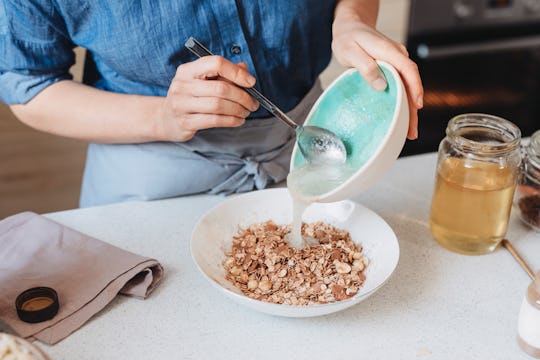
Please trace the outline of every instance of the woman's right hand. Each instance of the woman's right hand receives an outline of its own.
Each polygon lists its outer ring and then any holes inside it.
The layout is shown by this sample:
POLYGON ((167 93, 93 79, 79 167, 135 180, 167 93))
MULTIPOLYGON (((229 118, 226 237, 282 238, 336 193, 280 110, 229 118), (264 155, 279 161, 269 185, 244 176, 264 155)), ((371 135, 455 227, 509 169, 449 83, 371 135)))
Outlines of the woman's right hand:
POLYGON ((237 127, 242 125, 250 113, 258 109, 259 103, 246 92, 231 83, 246 87, 252 87, 256 80, 248 71, 244 63, 235 64, 220 56, 207 56, 191 62, 178 66, 176 74, 170 85, 168 92, 162 103, 156 126, 156 138, 165 141, 186 141, 191 139, 199 130, 216 127, 237 127))

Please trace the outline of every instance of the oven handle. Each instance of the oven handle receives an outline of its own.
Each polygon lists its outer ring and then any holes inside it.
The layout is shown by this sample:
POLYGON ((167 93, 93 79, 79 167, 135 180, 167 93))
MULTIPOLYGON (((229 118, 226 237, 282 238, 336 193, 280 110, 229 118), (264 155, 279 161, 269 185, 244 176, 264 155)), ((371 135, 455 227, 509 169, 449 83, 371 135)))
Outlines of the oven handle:
POLYGON ((540 36, 530 36, 528 37, 524 37, 493 41, 489 41, 478 43, 472 43, 449 46, 429 46, 425 43, 421 43, 417 46, 416 51, 417 56, 422 59, 429 59, 442 58, 460 55, 470 55, 487 52, 511 50, 525 48, 540 47, 540 36))

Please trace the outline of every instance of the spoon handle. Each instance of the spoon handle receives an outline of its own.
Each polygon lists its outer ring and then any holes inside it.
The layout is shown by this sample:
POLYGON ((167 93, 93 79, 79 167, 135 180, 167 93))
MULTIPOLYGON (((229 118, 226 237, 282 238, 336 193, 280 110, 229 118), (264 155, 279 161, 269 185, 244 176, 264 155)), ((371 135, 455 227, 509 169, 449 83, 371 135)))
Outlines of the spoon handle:
MULTIPOLYGON (((253 97, 267 110, 273 115, 283 121, 288 125, 294 129, 295 129, 299 126, 274 104, 264 96, 260 92, 254 88, 248 88, 232 83, 234 85, 246 91, 253 97)), ((185 47, 193 53, 199 57, 209 56, 213 55, 207 48, 194 38, 190 37, 185 43, 185 47)))
POLYGON ((509 251, 516 260, 522 267, 532 280, 534 280, 535 276, 533 271, 532 270, 520 255, 510 242, 509 240, 505 239, 502 240, 502 245, 509 251))

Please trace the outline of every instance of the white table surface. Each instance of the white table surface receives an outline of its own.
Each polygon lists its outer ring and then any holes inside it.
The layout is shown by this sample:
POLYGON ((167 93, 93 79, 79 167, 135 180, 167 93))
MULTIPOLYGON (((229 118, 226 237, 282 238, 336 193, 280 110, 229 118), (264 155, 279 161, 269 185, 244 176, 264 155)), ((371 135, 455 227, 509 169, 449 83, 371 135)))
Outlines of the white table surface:
MULTIPOLYGON (((501 248, 489 255, 467 256, 453 253, 439 246, 431 237, 428 221, 433 184, 436 155, 432 153, 399 159, 378 185, 354 199, 376 212, 390 224, 399 239, 401 254, 398 266, 388 283, 365 301, 343 312, 321 317, 299 319, 275 317, 256 312, 233 302, 214 289, 198 271, 191 258, 189 247, 190 235, 196 221, 211 207, 226 199, 218 196, 193 196, 153 202, 132 202, 52 213, 48 217, 75 229, 130 251, 158 259, 165 268, 165 277, 157 289, 145 301, 120 296, 76 332, 54 346, 39 345, 54 359, 397 359, 532 359, 518 347, 516 340, 517 321, 520 305, 530 280, 511 255, 501 248)), ((534 270, 540 269, 540 233, 533 231, 521 223, 513 210, 507 236, 534 270)))

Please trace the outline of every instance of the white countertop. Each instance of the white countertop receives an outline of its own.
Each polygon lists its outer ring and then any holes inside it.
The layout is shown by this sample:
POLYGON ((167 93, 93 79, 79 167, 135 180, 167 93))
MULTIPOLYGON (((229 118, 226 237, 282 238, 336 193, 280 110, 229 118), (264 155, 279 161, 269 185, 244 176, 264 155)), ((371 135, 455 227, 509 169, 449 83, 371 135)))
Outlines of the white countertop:
MULTIPOLYGON (((189 244, 191 232, 196 222, 207 210, 225 199, 218 196, 193 196, 153 202, 133 202, 53 213, 48 217, 75 229, 130 251, 158 259, 165 268, 165 277, 157 289, 145 301, 120 296, 75 333, 54 346, 39 345, 55 360, 67 359, 358 359, 532 359, 521 351, 516 342, 517 321, 520 305, 530 280, 509 253, 500 248, 490 255, 468 256, 456 254, 442 248, 431 237, 428 222, 436 159, 435 153, 399 159, 378 185, 355 199, 377 213, 389 223, 399 239, 401 254, 398 266, 388 283, 371 297, 346 311, 322 317, 298 319, 275 317, 256 312, 233 302, 214 289, 196 268, 190 256, 189 244)), ((507 236, 533 269, 540 269, 540 234, 531 230, 521 223, 513 211, 507 236)))

